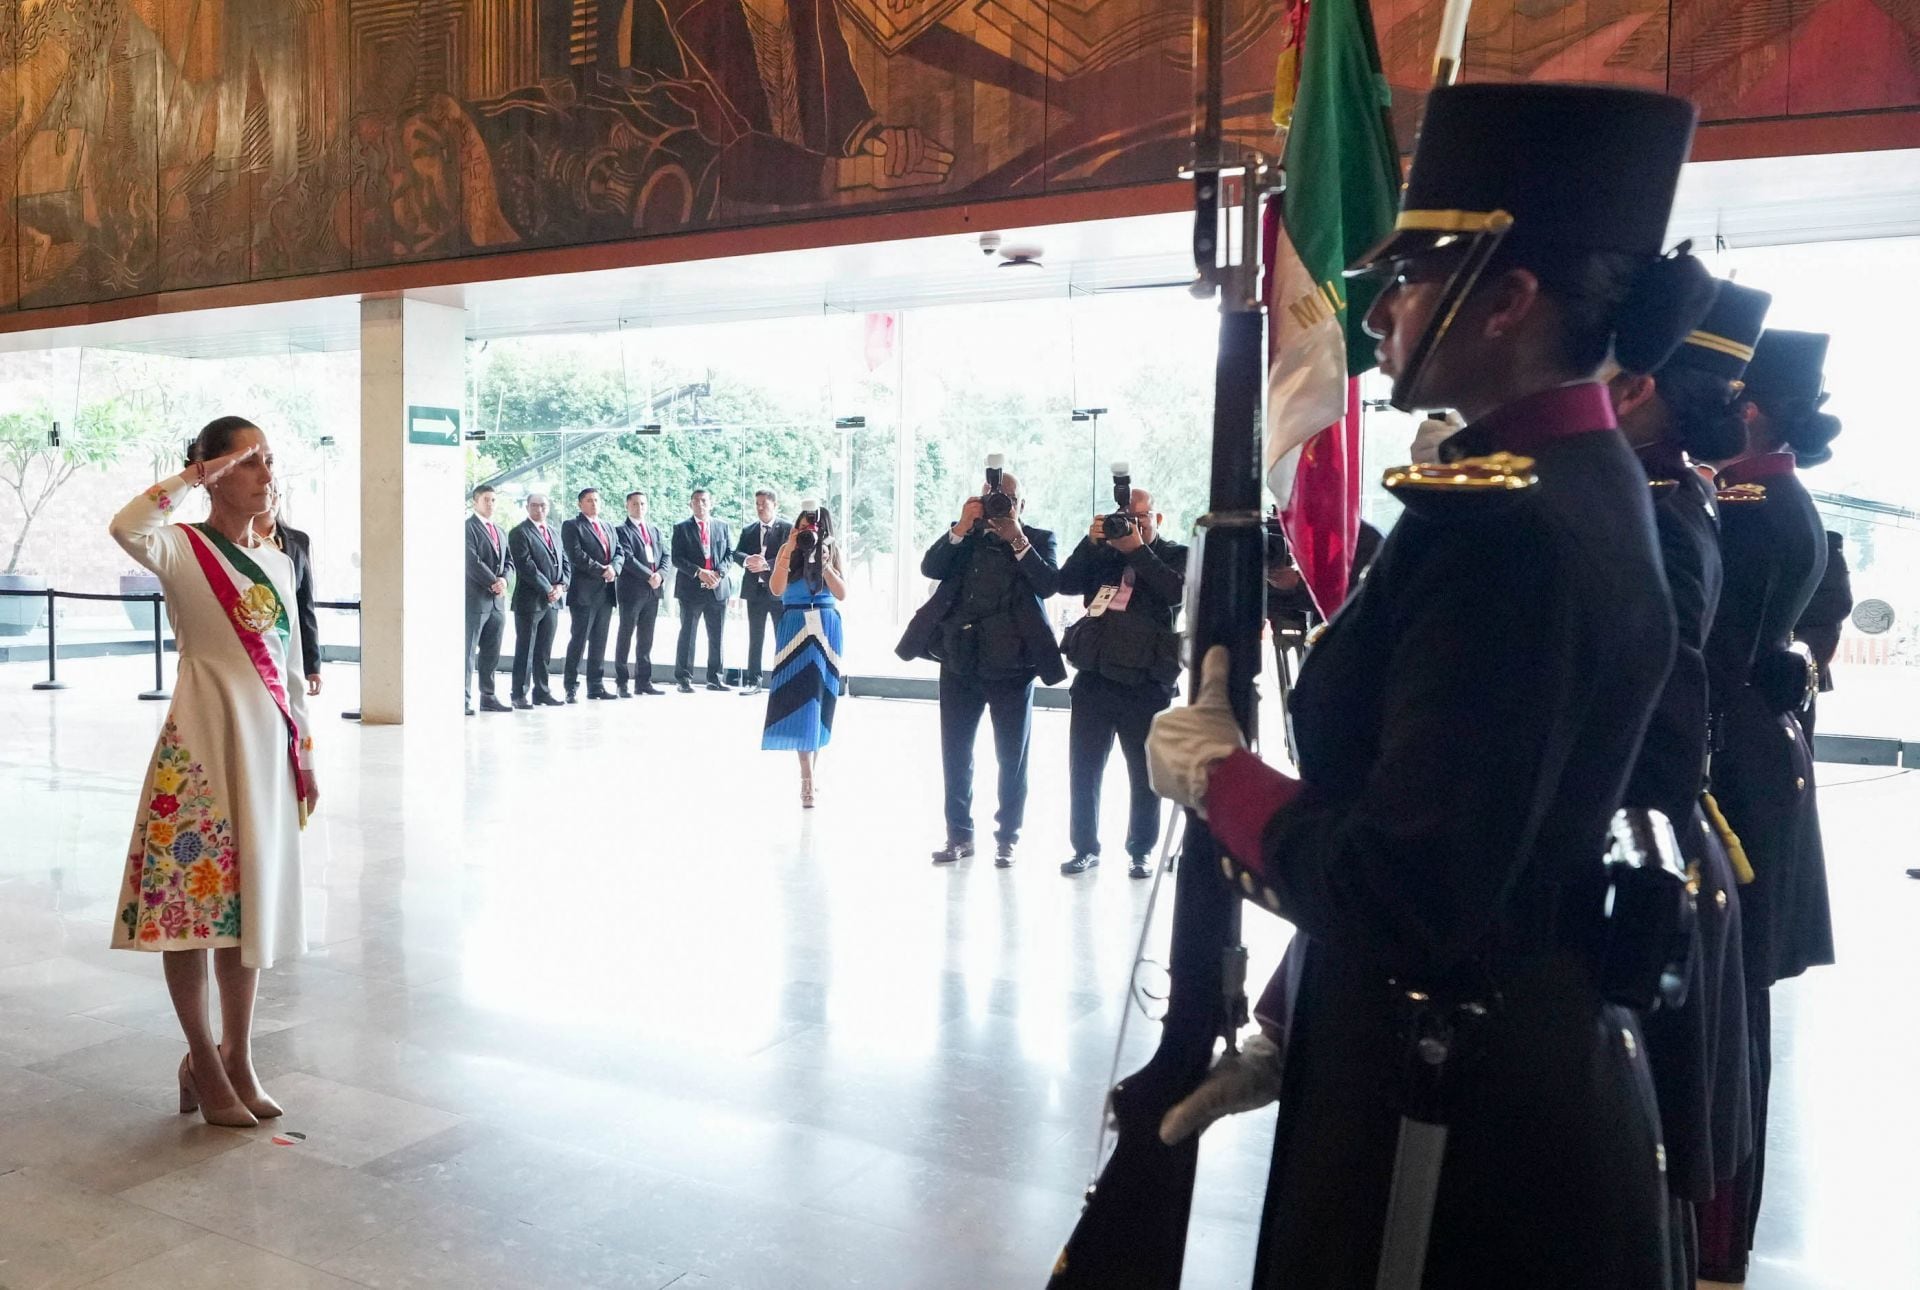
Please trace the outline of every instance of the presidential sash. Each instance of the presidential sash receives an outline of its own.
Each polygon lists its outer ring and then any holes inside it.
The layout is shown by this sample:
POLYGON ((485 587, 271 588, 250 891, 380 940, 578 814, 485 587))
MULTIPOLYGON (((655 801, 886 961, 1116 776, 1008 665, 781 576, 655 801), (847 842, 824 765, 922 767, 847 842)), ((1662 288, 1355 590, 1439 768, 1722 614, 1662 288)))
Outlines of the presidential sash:
POLYGON ((282 716, 288 732, 288 749, 300 826, 307 824, 311 775, 309 759, 311 741, 302 731, 291 709, 286 686, 263 637, 267 631, 277 631, 287 638, 287 650, 291 652, 291 630, 286 606, 269 576, 237 545, 206 523, 181 526, 215 597, 282 716))

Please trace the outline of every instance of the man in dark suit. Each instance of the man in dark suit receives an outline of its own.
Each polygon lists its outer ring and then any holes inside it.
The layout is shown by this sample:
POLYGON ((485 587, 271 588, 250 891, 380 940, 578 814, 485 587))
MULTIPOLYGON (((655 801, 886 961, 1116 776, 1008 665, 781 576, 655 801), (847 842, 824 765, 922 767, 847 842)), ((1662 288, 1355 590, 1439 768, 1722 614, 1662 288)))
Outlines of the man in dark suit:
POLYGON ((669 559, 660 530, 647 520, 648 500, 644 492, 632 491, 625 498, 628 519, 616 531, 625 556, 616 586, 619 620, 615 657, 615 677, 619 696, 658 695, 664 693, 652 684, 651 652, 660 600, 664 592, 669 559), (630 642, 633 648, 633 684, 629 690, 628 661, 630 642))
POLYGON ((473 715, 472 682, 477 648, 482 711, 494 712, 512 711, 496 697, 496 677, 506 614, 508 557, 505 536, 492 519, 496 498, 492 487, 482 484, 472 494, 473 512, 465 524, 466 566, 465 591, 466 631, 463 661, 467 715, 473 715))
POLYGON ((709 493, 697 488, 690 497, 691 516, 673 528, 671 558, 676 575, 674 593, 681 612, 675 675, 677 687, 681 693, 692 693, 692 661, 695 630, 704 620, 708 645, 706 688, 719 691, 731 689, 723 680, 722 639, 727 603, 734 591, 730 569, 731 535, 726 522, 711 518, 709 493))
POLYGON ((570 618, 570 636, 565 663, 564 681, 567 703, 577 702, 582 658, 585 654, 588 700, 610 700, 615 696, 604 687, 605 645, 617 597, 616 584, 625 554, 611 526, 600 518, 598 491, 589 487, 578 494, 579 515, 563 524, 563 542, 574 576, 568 586, 567 599, 570 618))
POLYGON ((772 490, 763 488, 755 492, 756 521, 745 526, 732 558, 744 568, 742 595, 745 602, 749 633, 749 653, 742 694, 751 695, 761 692, 763 648, 768 625, 776 621, 782 611, 780 598, 771 592, 769 582, 774 560, 792 532, 792 523, 776 518, 777 496, 772 490))
POLYGON ((273 508, 255 521, 254 529, 264 540, 272 542, 288 556, 294 570, 297 614, 300 622, 304 672, 308 696, 317 696, 321 691, 320 656, 312 568, 310 535, 280 522, 279 495, 276 488, 273 508))
POLYGON ((1181 670, 1176 622, 1184 592, 1187 549, 1159 534, 1162 521, 1147 490, 1134 488, 1129 495, 1127 531, 1108 536, 1108 515, 1095 516, 1088 533, 1060 569, 1059 590, 1064 595, 1080 595, 1087 613, 1067 630, 1062 651, 1075 668, 1069 738, 1072 858, 1062 864, 1063 875, 1082 874, 1100 863, 1099 812, 1102 784, 1111 748, 1117 738, 1126 763, 1131 791, 1126 847, 1133 879, 1151 878, 1150 854, 1159 834, 1160 804, 1147 779, 1146 740, 1151 721, 1173 700, 1181 670))
POLYGON ((565 594, 571 573, 564 547, 547 520, 548 502, 543 494, 531 494, 526 501, 527 518, 510 532, 509 549, 516 577, 512 598, 516 629, 513 668, 512 698, 515 709, 563 705, 551 694, 549 674, 551 648, 557 622, 559 599, 565 594), (530 679, 533 699, 528 701, 530 679))
POLYGON ((986 520, 982 496, 969 498, 952 528, 936 540, 923 557, 922 575, 941 581, 937 591, 913 618, 896 651, 902 658, 933 658, 940 662, 939 688, 947 842, 932 855, 935 864, 948 864, 973 855, 972 783, 974 743, 983 712, 990 712, 999 771, 995 867, 1010 868, 1025 809, 1033 686, 1038 678, 1053 684, 1065 679, 1065 668, 1041 601, 1057 591, 1059 578, 1054 534, 1022 524, 1018 479, 1003 473, 999 490, 1013 502, 1011 515, 986 520))

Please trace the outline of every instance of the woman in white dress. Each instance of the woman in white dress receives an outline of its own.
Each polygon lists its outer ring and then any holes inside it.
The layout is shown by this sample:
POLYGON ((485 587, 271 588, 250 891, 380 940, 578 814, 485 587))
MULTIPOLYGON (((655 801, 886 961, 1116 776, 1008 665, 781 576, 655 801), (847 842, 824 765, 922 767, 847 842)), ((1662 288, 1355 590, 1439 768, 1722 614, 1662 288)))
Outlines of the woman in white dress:
POLYGON ((303 685, 294 571, 286 554, 255 536, 253 521, 271 506, 274 460, 263 432, 242 418, 223 416, 199 432, 188 469, 135 497, 110 523, 114 540, 161 581, 179 653, 174 698, 147 772, 127 858, 112 942, 116 948, 162 952, 167 984, 190 1050, 178 1071, 182 1113, 198 1109, 209 1123, 245 1127, 282 1112, 260 1085, 251 1060, 251 1029, 259 970, 303 951, 300 832, 317 801, 303 685), (172 512, 195 488, 205 488, 212 506, 205 522, 175 525, 172 512), (220 993, 221 1032, 216 1043, 208 1012, 208 950, 220 993))

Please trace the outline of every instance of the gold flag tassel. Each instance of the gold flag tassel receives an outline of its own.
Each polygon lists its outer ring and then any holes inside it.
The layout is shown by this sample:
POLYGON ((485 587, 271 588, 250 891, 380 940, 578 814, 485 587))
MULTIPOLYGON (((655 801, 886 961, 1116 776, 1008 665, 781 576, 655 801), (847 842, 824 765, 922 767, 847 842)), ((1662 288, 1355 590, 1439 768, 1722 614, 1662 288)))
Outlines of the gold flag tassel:
POLYGON ((1711 793, 1702 793, 1702 803, 1709 820, 1722 842, 1727 852, 1738 883, 1746 886, 1754 881, 1755 874, 1741 841, 1729 824, 1711 793))

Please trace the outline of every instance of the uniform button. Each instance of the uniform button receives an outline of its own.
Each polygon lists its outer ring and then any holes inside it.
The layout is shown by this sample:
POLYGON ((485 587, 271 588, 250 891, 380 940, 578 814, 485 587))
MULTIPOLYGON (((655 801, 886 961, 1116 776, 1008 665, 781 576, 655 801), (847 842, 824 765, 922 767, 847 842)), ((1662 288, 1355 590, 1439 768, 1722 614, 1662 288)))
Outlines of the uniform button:
POLYGON ((1626 1053, 1630 1059, 1637 1055, 1637 1043, 1631 1030, 1622 1029, 1621 1033, 1626 1053))
POLYGON ((1783 733, 1789 742, 1793 742, 1795 737, 1793 729, 1790 726, 1783 729, 1783 733))
POLYGON ((1725 889, 1715 891, 1715 901, 1717 908, 1723 911, 1726 909, 1728 902, 1728 897, 1725 889))
POLYGON ((1796 777, 1796 791, 1803 791, 1806 785, 1805 777, 1796 777))
POLYGON ((1656 1163, 1660 1172, 1666 1173, 1666 1155, 1663 1144, 1656 1144, 1656 1163))

